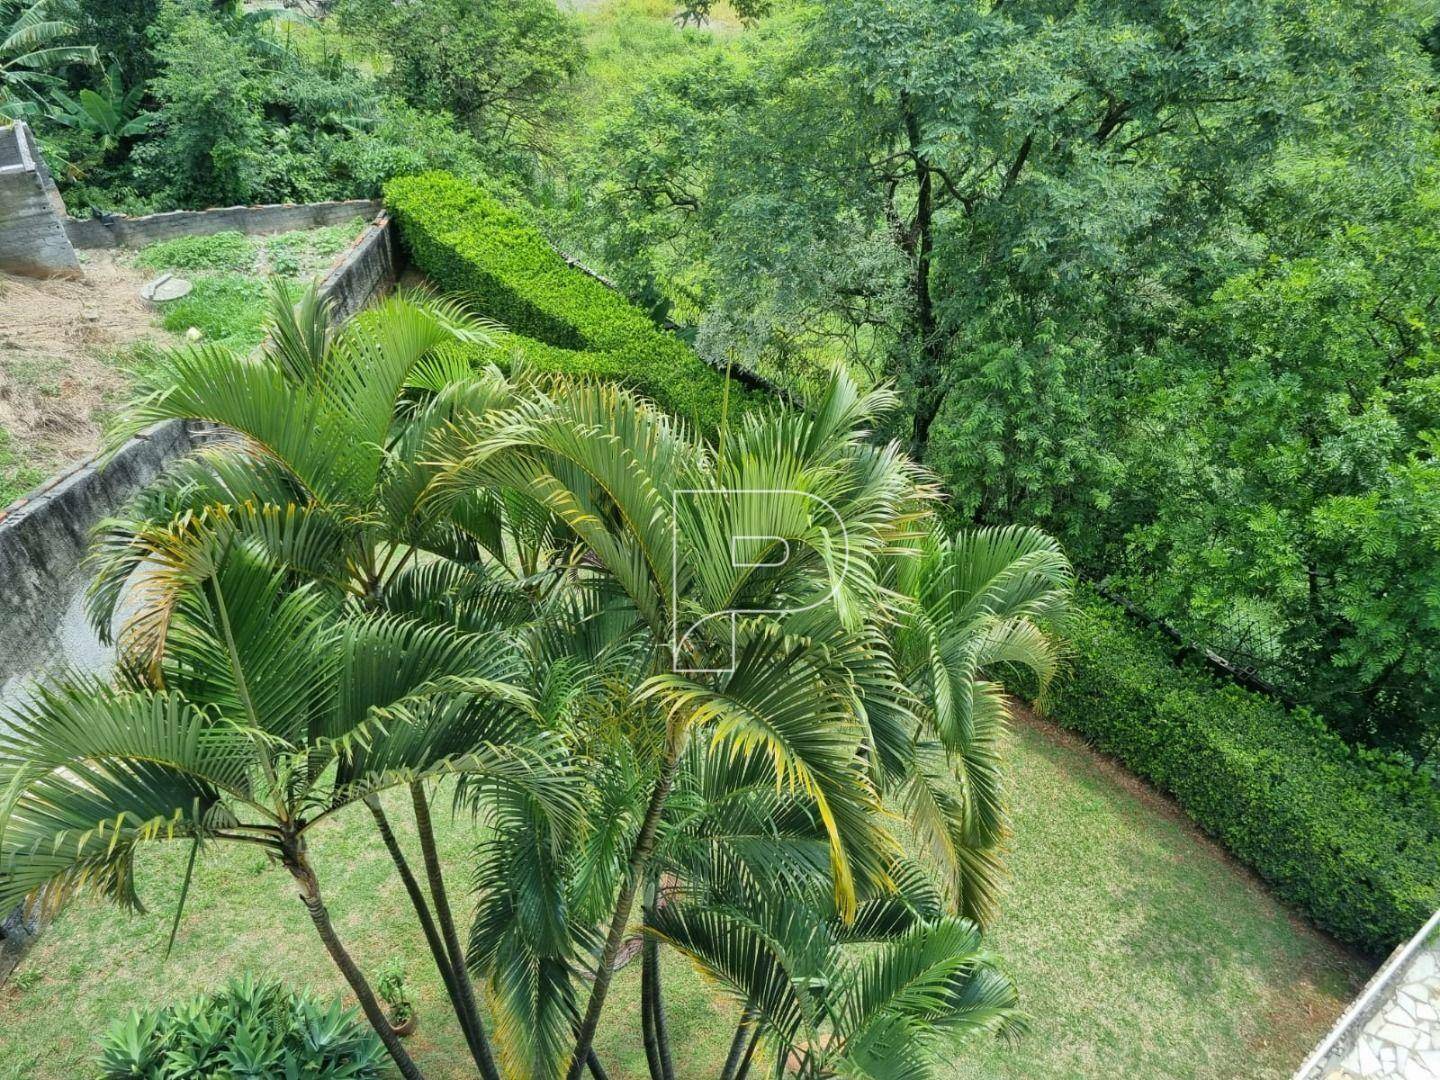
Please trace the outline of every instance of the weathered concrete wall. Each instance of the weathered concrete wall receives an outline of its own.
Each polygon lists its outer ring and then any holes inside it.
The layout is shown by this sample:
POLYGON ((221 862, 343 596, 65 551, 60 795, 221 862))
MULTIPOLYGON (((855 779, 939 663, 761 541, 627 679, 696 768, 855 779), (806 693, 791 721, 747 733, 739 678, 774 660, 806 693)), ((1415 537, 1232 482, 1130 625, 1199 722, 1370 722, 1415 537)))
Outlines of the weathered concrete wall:
MULTIPOLYGON (((84 617, 85 572, 83 562, 94 525, 105 516, 116 511, 196 443, 194 432, 179 421, 164 424, 130 441, 105 465, 93 458, 58 475, 23 499, 0 510, 0 706, 24 701, 30 677, 61 664, 98 671, 110 661, 111 650, 103 647, 84 617)), ((322 279, 320 290, 333 299, 335 318, 345 319, 394 286, 401 264, 390 219, 382 214, 368 226, 322 279)), ((0 984, 4 983, 39 930, 38 922, 17 908, 0 917, 0 984)), ((333 204, 308 220, 309 224, 338 223, 377 209, 374 203, 333 204)), ((295 217, 268 215, 259 220, 294 222, 295 217)), ((233 223, 204 228, 211 232, 236 227, 233 223)), ((301 224, 277 224, 280 230, 305 226, 301 224)))
POLYGON ((332 301, 332 318, 342 321, 352 316, 377 296, 389 291, 398 279, 400 266, 399 248, 395 241, 395 230, 388 215, 381 213, 361 234, 340 257, 321 282, 320 291, 332 301))
POLYGON ((0 684, 41 667, 56 653, 61 619, 75 587, 75 574, 87 549, 91 530, 98 520, 116 509, 161 472, 167 462, 186 451, 193 442, 184 424, 172 421, 130 441, 105 465, 94 457, 55 477, 40 489, 0 512, 0 621, 0 684))
POLYGON ((38 152, 27 125, 22 120, 0 128, 0 269, 35 276, 75 275, 79 272, 78 262, 64 226, 65 208, 42 156, 38 152))
MULTIPOLYGON (((158 475, 165 465, 194 445, 184 426, 176 422, 134 440, 103 466, 94 458, 61 473, 23 499, 0 511, 0 700, 15 687, 7 685, 56 661, 96 667, 104 658, 84 622, 76 596, 82 584, 80 569, 92 528, 103 517, 115 511, 158 475)), ((399 268, 392 224, 383 213, 362 232, 321 281, 320 290, 334 300, 336 319, 347 319, 376 296, 393 288, 399 268)))
POLYGON ((197 211, 176 211, 137 217, 114 215, 90 219, 66 219, 65 230, 74 247, 80 249, 137 247, 181 236, 208 235, 224 231, 236 231, 250 235, 262 235, 345 223, 358 217, 372 218, 382 209, 378 200, 346 200, 319 203, 224 207, 197 211))

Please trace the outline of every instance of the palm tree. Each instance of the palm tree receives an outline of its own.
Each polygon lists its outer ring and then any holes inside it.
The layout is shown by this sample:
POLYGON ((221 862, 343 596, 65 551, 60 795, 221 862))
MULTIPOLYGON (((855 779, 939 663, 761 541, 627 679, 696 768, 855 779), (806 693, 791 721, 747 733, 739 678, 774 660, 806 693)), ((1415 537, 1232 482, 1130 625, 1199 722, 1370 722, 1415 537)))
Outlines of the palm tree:
MULTIPOLYGON (((550 1075, 567 1025, 579 1021, 567 1076, 576 1080, 585 1062, 638 896, 645 923, 656 926, 665 876, 685 873, 666 851, 701 811, 685 789, 721 763, 780 789, 756 820, 771 842, 766 857, 800 871, 824 869, 838 918, 854 919, 861 896, 891 889, 902 845, 884 822, 885 797, 903 795, 919 836, 945 855, 953 907, 978 916, 989 910, 1003 830, 997 754, 1006 705, 986 672, 1000 664, 1028 665, 1043 682, 1054 669, 1054 649, 1040 624, 1063 608, 1070 570, 1053 543, 1039 533, 975 533, 945 542, 934 533, 932 484, 895 446, 871 443, 865 426, 895 401, 887 392, 863 393, 838 375, 808 415, 783 411, 743 419, 720 452, 623 390, 575 385, 476 421, 436 452, 449 465, 432 482, 430 498, 441 503, 482 490, 517 490, 539 499, 577 534, 586 551, 577 573, 591 593, 594 612, 576 622, 577 635, 606 620, 604 675, 588 686, 584 712, 607 720, 582 740, 590 757, 614 762, 603 774, 627 779, 595 791, 585 802, 607 809, 586 831, 595 840, 561 862, 516 873, 516 849, 542 850, 533 840, 499 840, 481 857, 481 910, 471 936, 471 959, 489 981, 503 1051, 535 1075, 550 1075), (562 972, 573 951, 590 951, 594 983, 582 1013, 562 972), (519 924, 526 909, 570 913, 538 937, 519 924), (810 831, 787 836, 774 831, 791 812, 805 819, 810 831), (591 922, 598 899, 607 916, 598 954, 591 922), (511 973, 523 952, 530 979, 517 988, 511 973), (762 538, 737 559, 736 538, 762 538)), ((653 946, 644 948, 645 1037, 654 1076, 668 1076, 653 946)), ((740 859, 752 884, 766 879, 765 860, 740 859)), ((707 842, 752 844, 754 835, 707 842)))
POLYGON ((96 47, 59 44, 75 30, 73 26, 50 15, 47 0, 35 0, 27 5, 23 0, 0 0, 0 119, 22 118, 37 111, 47 91, 63 83, 54 73, 56 69, 72 64, 94 64, 99 60, 96 47))
POLYGON ((919 867, 909 867, 895 889, 862 901, 853 920, 842 919, 822 894, 783 892, 763 896, 714 881, 707 890, 683 891, 655 915, 649 933, 680 951, 715 983, 728 991, 744 1006, 721 1080, 743 1080, 749 1073, 760 1037, 769 1036, 780 1068, 799 1077, 924 1077, 945 1075, 956 1036, 984 1030, 1012 1036, 1023 1030, 1013 983, 998 970, 973 921, 945 913, 942 897, 919 867))
MULTIPOLYGON (((128 664, 146 666, 169 632, 174 596, 145 572, 176 522, 223 520, 297 583, 306 583, 364 610, 381 610, 470 630, 495 629, 507 606, 495 602, 507 571, 518 574, 500 505, 483 494, 453 501, 444 516, 427 511, 418 500, 434 470, 423 458, 427 442, 455 418, 509 403, 514 391, 495 371, 472 373, 462 350, 489 339, 495 325, 469 315, 461 306, 420 293, 398 292, 336 328, 327 303, 312 286, 297 297, 280 281, 273 283, 265 343, 256 357, 214 344, 169 351, 109 435, 114 446, 154 423, 175 418, 217 425, 222 436, 170 471, 122 516, 101 523, 92 560, 91 619, 102 639, 109 639, 123 597, 128 614, 118 641, 128 664)), ((429 898, 409 864, 377 798, 364 799, 410 899, 477 1066, 487 1080, 499 1078, 473 995, 435 844, 426 788, 418 777, 410 790, 429 898)))
MULTIPOLYGON (((1044 624, 1062 610, 1070 571, 1052 541, 1033 531, 937 535, 934 484, 895 446, 874 443, 867 427, 897 400, 837 376, 807 414, 779 410, 738 421, 719 450, 627 390, 473 371, 465 348, 488 331, 456 305, 403 295, 333 330, 318 299, 276 293, 269 343, 254 360, 211 345, 170 354, 152 391, 129 409, 116 437, 173 416, 218 424, 227 436, 193 457, 100 534, 91 617, 106 631, 122 607, 131 613, 119 635, 125 670, 136 684, 161 687, 198 575, 167 572, 176 535, 250 553, 288 589, 323 598, 339 620, 379 619, 441 635, 501 641, 513 664, 502 684, 484 675, 485 692, 531 719, 510 729, 517 754, 543 737, 546 767, 564 765, 573 802, 564 815, 517 781, 459 785, 457 795, 488 830, 476 856, 477 911, 463 950, 435 850, 425 780, 452 767, 416 771, 408 778, 429 898, 372 794, 362 795, 401 877, 482 1076, 603 1075, 590 1044, 639 899, 644 1037, 653 1076, 672 1075, 658 974, 669 909, 775 919, 805 907, 839 929, 861 925, 866 905, 906 897, 916 873, 905 848, 914 835, 944 871, 924 923, 945 941, 964 941, 993 899, 1004 820, 998 742, 1006 714, 994 669, 1017 663, 1048 679, 1056 658, 1044 624), (473 970, 489 998, 498 1055, 493 1055, 470 988, 473 970), (906 811, 911 827, 901 836, 887 803, 906 811)), ((736 1034, 736 1070, 760 1031, 789 1053, 821 1045, 762 999, 744 1001, 736 1034)), ((947 1013, 906 1007, 885 1022, 1008 1025, 1012 1006, 990 992, 947 1013)), ((827 1051, 805 1051, 806 1069, 822 1072, 871 1037, 819 1010, 827 1051)), ((428 677, 462 698, 476 674, 460 652, 448 674, 428 677)), ((837 928, 831 965, 850 963, 837 928)))
MULTIPOLYGON (((462 774, 474 790, 516 789, 560 830, 576 811, 559 742, 531 722, 525 694, 515 686, 516 656, 496 635, 469 633, 346 606, 315 585, 296 586, 248 537, 256 523, 236 528, 227 512, 178 520, 164 537, 152 532, 147 586, 170 595, 167 631, 145 667, 124 670, 118 686, 79 676, 41 689, 0 734, 0 903, 37 902, 52 908, 84 886, 135 908, 134 858, 141 843, 169 840, 189 842, 193 855, 211 844, 249 844, 267 851, 292 875, 319 936, 404 1077, 421 1075, 388 1024, 370 986, 335 932, 309 852, 309 835, 320 821, 394 787, 420 785, 432 777, 462 774)), ((268 509, 255 512, 279 532, 290 525, 268 509)))

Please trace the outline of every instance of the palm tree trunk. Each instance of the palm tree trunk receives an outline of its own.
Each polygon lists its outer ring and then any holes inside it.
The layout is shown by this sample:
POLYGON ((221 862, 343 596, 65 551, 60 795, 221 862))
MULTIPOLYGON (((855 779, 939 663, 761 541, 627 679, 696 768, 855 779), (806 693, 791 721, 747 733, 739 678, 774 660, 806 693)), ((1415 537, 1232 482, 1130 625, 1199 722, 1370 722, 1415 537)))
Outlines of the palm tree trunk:
POLYGON ((484 1080, 501 1080, 476 1007, 464 952, 460 947, 444 884, 435 843, 426 794, 422 782, 415 782, 410 786, 420 844, 435 912, 459 993, 459 1007, 466 1018, 461 1025, 469 1024, 477 1037, 473 1049, 477 1051, 476 1062, 484 1080))
POLYGON ((579 1080, 589 1055, 614 971, 614 964, 620 950, 638 887, 644 875, 653 851, 659 818, 678 767, 680 746, 669 745, 639 833, 636 840, 600 960, 585 1015, 577 1035, 577 1042, 565 1080, 579 1080))
POLYGON ((588 1068, 594 1080, 609 1080, 608 1075, 600 1062, 596 1053, 592 1048, 588 1055, 588 1068))
MULTIPOLYGON (((746 1080, 757 1048, 761 1028, 757 1018, 751 1030, 749 1044, 735 1074, 735 1080, 746 1080)), ((783 1063, 785 1055, 782 1047, 779 1057, 783 1063)))
POLYGON ((364 1014, 394 1061, 401 1075, 407 1080, 424 1080, 423 1075, 401 1043, 367 981, 339 939, 321 895, 316 875, 298 841, 286 841, 283 858, 284 864, 300 886, 300 896, 324 945, 354 993, 364 1014))
POLYGON ((674 1070, 663 1000, 663 989, 661 975, 659 941, 647 935, 642 942, 642 993, 648 987, 647 997, 650 1011, 649 1018, 656 1050, 656 1060, 659 1070, 655 1080, 674 1080, 674 1070))
POLYGON ((364 801, 376 820, 377 828, 401 879, 420 923, 424 935, 473 1058, 480 1069, 483 1055, 477 1047, 477 1036, 464 1009, 452 961, 446 949, 425 896, 393 832, 378 799, 372 796, 364 801))
MULTIPOLYGON (((653 1003, 652 1004, 653 982, 649 969, 648 953, 642 962, 641 1001, 642 1040, 648 1067, 648 1074, 651 1080, 663 1080, 663 1073, 655 1031, 653 1003)), ((643 947, 648 950, 649 944, 648 940, 643 947)))
POLYGON ((746 1048, 752 1034, 751 1030, 757 1012, 747 1003, 741 1014, 719 1080, 736 1080, 746 1048))

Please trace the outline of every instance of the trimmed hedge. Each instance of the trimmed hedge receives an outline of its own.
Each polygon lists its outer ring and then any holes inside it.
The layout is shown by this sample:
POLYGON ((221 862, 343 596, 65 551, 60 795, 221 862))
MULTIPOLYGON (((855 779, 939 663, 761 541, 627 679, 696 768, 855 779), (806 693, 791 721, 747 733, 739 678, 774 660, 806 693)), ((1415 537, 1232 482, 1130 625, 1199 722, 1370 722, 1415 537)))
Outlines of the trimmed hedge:
MULTIPOLYGON (((725 376, 702 361, 687 344, 655 326, 646 314, 600 282, 566 264, 528 222, 475 185, 443 172, 393 179, 385 188, 385 202, 399 224, 401 236, 415 263, 441 290, 467 297, 478 310, 502 323, 510 331, 495 350, 480 350, 479 358, 506 367, 518 356, 538 370, 616 380, 630 384, 670 411, 691 419, 708 433, 718 430, 723 413, 725 376)), ((737 414, 765 399, 732 382, 731 407, 737 414)))
POLYGON ((1075 656, 1069 677, 1054 691, 1048 714, 1175 797, 1193 820, 1271 883, 1277 893, 1337 937, 1378 956, 1410 937, 1440 904, 1440 797, 1428 780, 1383 755, 1350 748, 1308 711, 1288 711, 1272 700, 1223 682, 1192 666, 1177 667, 1163 638, 1136 627, 1119 607, 1082 588, 1067 634, 1075 656))

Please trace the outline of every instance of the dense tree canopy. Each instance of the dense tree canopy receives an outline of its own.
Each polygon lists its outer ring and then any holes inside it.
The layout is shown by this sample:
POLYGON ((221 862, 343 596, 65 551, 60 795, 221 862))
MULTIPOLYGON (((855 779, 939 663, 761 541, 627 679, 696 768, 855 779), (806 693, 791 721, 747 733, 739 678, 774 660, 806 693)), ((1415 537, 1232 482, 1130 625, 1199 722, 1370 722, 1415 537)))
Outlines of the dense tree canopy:
POLYGON ((949 483, 957 515, 980 521, 1039 519, 1060 530, 1090 573, 1115 577, 1147 605, 1252 660, 1291 693, 1320 705, 1349 730, 1415 745, 1433 680, 1434 601, 1415 576, 1434 563, 1427 389, 1434 282, 1432 68, 1419 40, 1429 24, 1416 4, 1169 4, 939 3, 932 0, 831 0, 786 9, 734 47, 700 49, 658 75, 599 131, 574 165, 586 208, 569 226, 634 289, 665 293, 671 309, 700 322, 700 347, 747 360, 802 389, 815 362, 838 356, 874 376, 895 376, 908 396, 910 442, 949 483))

